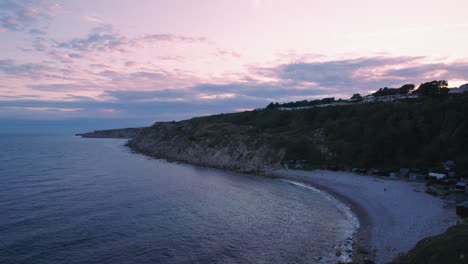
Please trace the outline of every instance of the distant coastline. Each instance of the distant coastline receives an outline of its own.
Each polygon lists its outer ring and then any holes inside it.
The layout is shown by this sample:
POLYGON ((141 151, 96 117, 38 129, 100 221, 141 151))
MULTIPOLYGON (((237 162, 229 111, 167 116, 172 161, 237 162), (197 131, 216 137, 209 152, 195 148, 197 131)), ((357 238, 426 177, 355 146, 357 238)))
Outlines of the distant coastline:
POLYGON ((76 136, 80 136, 86 138, 116 138, 129 139, 133 138, 144 129, 142 128, 124 128, 120 129, 98 130, 91 132, 76 134, 76 136))

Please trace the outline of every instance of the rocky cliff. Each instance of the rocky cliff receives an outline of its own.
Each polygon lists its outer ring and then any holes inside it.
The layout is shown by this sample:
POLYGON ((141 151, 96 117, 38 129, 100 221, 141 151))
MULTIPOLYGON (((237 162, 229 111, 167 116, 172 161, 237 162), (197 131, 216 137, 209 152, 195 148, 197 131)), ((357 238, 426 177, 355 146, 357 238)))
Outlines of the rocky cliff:
POLYGON ((245 126, 240 126, 227 123, 213 123, 195 124, 189 121, 174 123, 157 123, 151 127, 143 129, 136 137, 129 141, 129 146, 134 150, 154 157, 180 161, 204 166, 213 167, 245 172, 256 172, 280 167, 285 151, 284 149, 278 149, 272 146, 269 135, 264 134, 260 137, 253 127, 245 126))

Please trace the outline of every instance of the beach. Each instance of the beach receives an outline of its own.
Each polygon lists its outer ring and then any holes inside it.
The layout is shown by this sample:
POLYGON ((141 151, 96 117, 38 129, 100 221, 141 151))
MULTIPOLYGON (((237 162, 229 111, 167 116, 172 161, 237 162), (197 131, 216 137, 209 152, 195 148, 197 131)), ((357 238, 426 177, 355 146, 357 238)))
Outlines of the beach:
POLYGON ((406 252, 415 246, 418 241, 424 238, 442 233, 449 227, 455 224, 457 220, 454 208, 446 201, 425 193, 425 183, 400 180, 393 180, 382 177, 364 176, 349 172, 338 172, 321 170, 309 171, 280 169, 270 172, 276 176, 292 180, 304 182, 329 193, 348 205, 358 217, 360 222, 360 229, 355 239, 356 247, 366 248, 377 263, 386 263, 394 259, 398 254, 406 252))

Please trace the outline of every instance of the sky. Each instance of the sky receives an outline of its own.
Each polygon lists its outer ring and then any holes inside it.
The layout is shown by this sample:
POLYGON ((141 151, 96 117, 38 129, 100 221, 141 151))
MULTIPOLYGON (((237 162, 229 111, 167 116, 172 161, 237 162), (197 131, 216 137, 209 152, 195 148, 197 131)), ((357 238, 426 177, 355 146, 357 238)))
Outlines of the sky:
POLYGON ((61 124, 78 129, 149 125, 157 121, 181 120, 195 116, 243 111, 264 107, 271 102, 282 102, 329 97, 348 98, 355 93, 367 94, 383 87, 398 87, 407 83, 418 84, 436 79, 447 79, 450 87, 456 87, 468 82, 468 22, 466 18, 467 0, 400 0, 388 1, 378 0, 328 1, 306 0, 80 0, 0 0, 0 131, 33 130, 38 128, 37 124, 54 129, 61 124))

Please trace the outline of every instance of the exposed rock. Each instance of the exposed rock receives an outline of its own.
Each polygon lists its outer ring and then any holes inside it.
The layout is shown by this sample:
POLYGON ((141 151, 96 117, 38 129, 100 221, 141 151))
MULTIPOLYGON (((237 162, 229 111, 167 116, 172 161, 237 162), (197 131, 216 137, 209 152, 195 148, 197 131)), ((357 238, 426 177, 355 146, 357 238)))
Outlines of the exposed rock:
POLYGON ((279 168, 285 152, 284 149, 275 149, 269 140, 269 136, 264 134, 260 137, 255 133, 251 133, 251 127, 247 126, 239 126, 223 123, 205 124, 195 127, 191 122, 180 122, 176 123, 158 123, 141 131, 135 138, 130 141, 128 145, 134 150, 154 157, 180 161, 204 166, 221 168, 238 171, 247 172, 258 172, 270 169, 279 168))
POLYGON ((80 136, 86 138, 125 138, 130 139, 135 137, 138 133, 142 131, 143 128, 126 128, 122 129, 100 130, 98 130, 93 132, 78 134, 75 135, 80 136))

